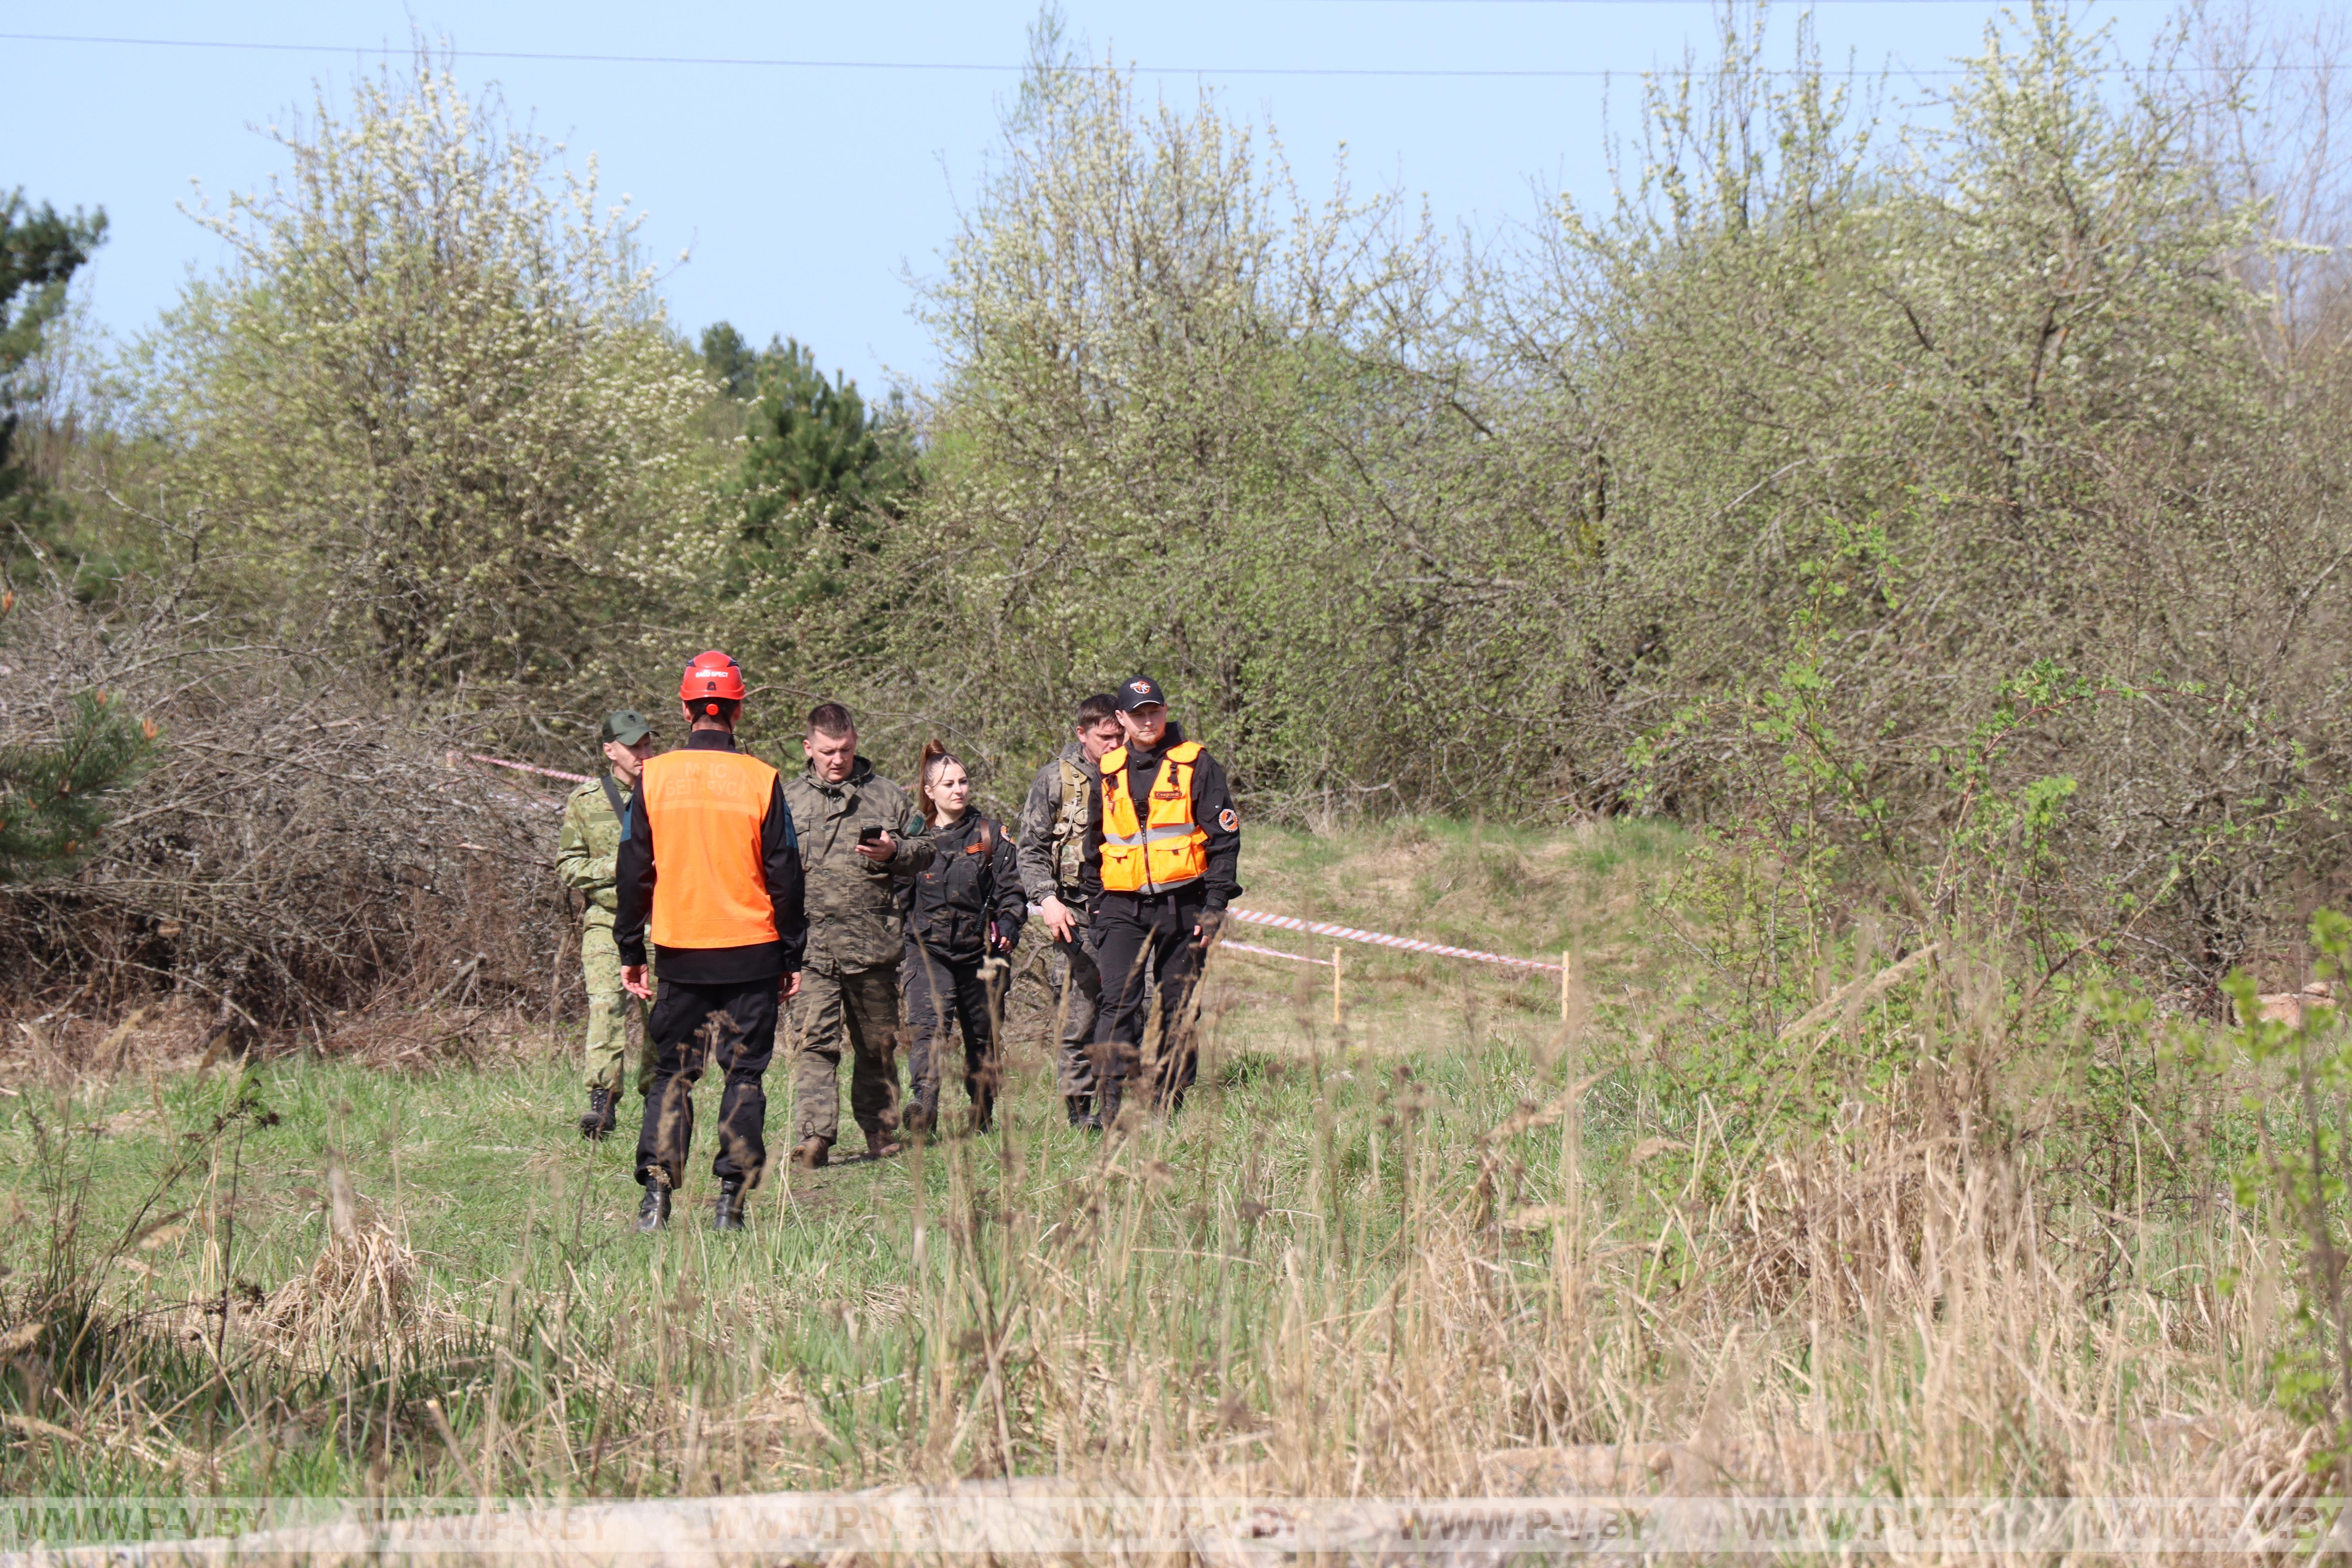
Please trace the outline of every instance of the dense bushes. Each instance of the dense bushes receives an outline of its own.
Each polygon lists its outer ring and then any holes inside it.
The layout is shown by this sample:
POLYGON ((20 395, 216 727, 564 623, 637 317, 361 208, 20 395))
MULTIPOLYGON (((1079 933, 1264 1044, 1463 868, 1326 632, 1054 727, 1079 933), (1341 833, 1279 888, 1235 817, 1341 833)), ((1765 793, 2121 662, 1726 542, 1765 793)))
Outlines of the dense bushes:
MULTIPOLYGON (((1580 782, 1610 789, 1609 760, 1633 759, 1633 800, 1705 817, 1791 812, 1835 830, 1949 910, 1955 851, 1997 851, 2008 895, 2053 922, 2121 927, 2145 951, 2210 978, 2245 954, 2284 872, 2324 878, 2343 856, 2333 811, 2347 742, 2336 674, 2346 605, 2332 568, 2347 543, 2339 366, 2315 376, 2275 373, 2243 324, 2257 300, 2233 263, 2265 242, 2258 205, 2217 204, 2192 151, 2200 110, 2159 79, 2116 108, 2096 74, 2102 57, 2055 15, 2037 14, 2017 56, 1990 52, 1952 97, 1952 125, 1906 166, 1860 160, 1810 89, 1766 107, 1787 155, 1664 204, 1671 221, 1570 228, 1561 298, 1575 306, 1601 377, 1618 511, 1641 524, 1613 532, 1598 602, 1604 645, 1662 628, 1645 670, 1575 727, 1598 755, 1580 782)), ((1699 151, 1729 136, 1660 117, 1676 137, 1649 166, 1697 172, 1699 151)))
POLYGON ((1399 805, 1540 816, 1634 810, 1754 830, 1817 873, 1934 915, 2121 940, 2160 966, 2211 980, 2299 918, 2342 862, 2344 552, 2346 363, 2315 345, 2336 272, 2299 279, 2305 353, 2276 353, 2263 264, 2295 239, 2266 195, 2281 162, 2218 167, 2223 122, 2254 111, 2200 70, 2159 70, 2116 92, 2112 55, 2046 6, 1996 34, 1949 97, 1948 124, 1899 138, 1822 74, 1801 37, 1793 73, 1767 67, 1761 32, 1727 31, 1720 69, 1654 84, 1613 204, 1563 204, 1533 233, 1454 259, 1389 203, 1308 205, 1217 113, 1139 106, 1117 73, 1041 68, 1008 128, 1004 157, 926 298, 948 364, 929 408, 929 480, 867 612, 898 629, 895 657, 837 667, 896 709, 943 716, 1007 762, 1037 750, 1059 698, 1149 665, 1227 756, 1259 808, 1318 818, 1399 805))
POLYGON ((424 728, 453 725, 570 762, 601 706, 662 703, 679 657, 723 642, 752 670, 754 742, 780 746, 807 700, 846 698, 886 767, 942 731, 1005 794, 1057 737, 1071 698, 1149 667, 1260 814, 1320 823, 1402 808, 1511 816, 1656 812, 1745 837, 1822 900, 2037 942, 2053 963, 2091 941, 2200 983, 2248 958, 2290 963, 2304 915, 2340 878, 2347 732, 2337 647, 2348 616, 2344 270, 2330 249, 2345 203, 2326 153, 2326 50, 2281 53, 2250 28, 2191 17, 2192 54, 2125 79, 2102 42, 2043 6, 1990 34, 1933 129, 1901 129, 1820 69, 1801 26, 1791 70, 1769 64, 1760 17, 1729 16, 1717 64, 1649 83, 1617 191, 1459 246, 1389 197, 1304 197, 1263 134, 1219 111, 1139 101, 1130 78, 1063 55, 1048 29, 985 181, 919 299, 942 364, 908 406, 919 447, 793 344, 758 357, 732 336, 703 368, 667 331, 626 233, 485 102, 467 106, 431 61, 286 137, 295 173, 283 195, 226 209, 238 259, 163 323, 136 407, 92 440, 80 500, 102 555, 185 584, 225 639, 316 649, 424 728))

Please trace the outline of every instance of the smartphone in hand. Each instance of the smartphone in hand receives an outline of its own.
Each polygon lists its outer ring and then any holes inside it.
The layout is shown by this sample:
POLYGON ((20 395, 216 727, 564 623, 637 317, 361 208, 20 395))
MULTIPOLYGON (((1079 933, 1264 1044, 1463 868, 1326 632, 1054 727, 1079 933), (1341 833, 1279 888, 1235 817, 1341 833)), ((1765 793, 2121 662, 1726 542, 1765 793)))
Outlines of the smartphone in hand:
POLYGON ((885 837, 886 829, 877 826, 869 826, 861 830, 858 842, 862 845, 871 845, 878 842, 885 837))

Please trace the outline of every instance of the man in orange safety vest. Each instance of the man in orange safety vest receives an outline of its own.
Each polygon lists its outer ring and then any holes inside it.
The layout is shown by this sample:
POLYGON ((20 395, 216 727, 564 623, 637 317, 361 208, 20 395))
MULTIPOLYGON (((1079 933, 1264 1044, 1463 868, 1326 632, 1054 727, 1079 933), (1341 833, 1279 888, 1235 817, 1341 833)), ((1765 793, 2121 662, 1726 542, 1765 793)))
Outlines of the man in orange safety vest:
POLYGON ((756 1185, 765 1163, 763 1076, 773 1052, 780 999, 798 993, 806 940, 803 868, 778 771, 736 747, 734 731, 747 690, 739 667, 722 651, 698 655, 682 676, 679 696, 691 728, 686 746, 646 761, 616 860, 618 910, 614 933, 628 992, 646 1000, 646 942, 658 952, 659 993, 647 1019, 647 1045, 655 1059, 635 1162, 643 1194, 637 1228, 649 1232, 667 1224, 673 1194, 682 1184, 693 1121, 692 1088, 714 1054, 725 1076, 718 1128, 716 1228, 742 1230, 746 1188, 756 1185))
POLYGON ((1124 743, 1101 756, 1079 873, 1101 980, 1101 1002, 1095 1036, 1097 1116, 1106 1129, 1117 1121, 1128 1077, 1142 1067, 1153 1107, 1175 1110, 1194 1076, 1198 1057, 1191 1037, 1191 995, 1203 952, 1214 938, 1230 900, 1238 895, 1239 817, 1222 766, 1172 721, 1158 682, 1139 674, 1113 692, 1124 743), (1150 1016, 1145 1017, 1146 974, 1155 983, 1150 1016))

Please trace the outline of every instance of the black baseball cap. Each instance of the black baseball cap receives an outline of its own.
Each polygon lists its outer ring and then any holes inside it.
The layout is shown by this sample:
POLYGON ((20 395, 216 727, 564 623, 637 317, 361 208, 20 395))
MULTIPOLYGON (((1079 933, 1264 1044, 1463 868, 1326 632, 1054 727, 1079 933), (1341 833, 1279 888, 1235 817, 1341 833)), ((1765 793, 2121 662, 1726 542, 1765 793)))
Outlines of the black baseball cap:
POLYGON ((1166 700, 1159 684, 1149 676, 1139 675, 1119 686, 1114 697, 1117 710, 1130 713, 1142 706, 1155 704, 1165 706, 1166 700))
POLYGON ((652 733, 652 727, 644 715, 635 710, 620 710, 608 713, 602 723, 601 731, 602 740, 634 746, 652 733))

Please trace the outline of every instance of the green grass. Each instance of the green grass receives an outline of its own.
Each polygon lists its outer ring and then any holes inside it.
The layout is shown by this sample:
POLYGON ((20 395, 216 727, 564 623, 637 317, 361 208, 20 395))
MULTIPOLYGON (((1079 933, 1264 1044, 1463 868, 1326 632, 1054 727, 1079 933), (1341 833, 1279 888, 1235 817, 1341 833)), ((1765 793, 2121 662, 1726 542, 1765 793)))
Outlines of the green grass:
MULTIPOLYGON (((906 1447, 906 1401, 875 1390, 920 1360, 925 1331, 907 1311, 909 1299, 937 1286, 918 1277, 918 1233, 950 1216, 1023 1205, 1017 1223, 1045 1232, 1109 1193, 1142 1188, 1144 1244, 1198 1245, 1245 1201, 1274 1210, 1249 1222, 1255 1248, 1324 1243, 1329 1223, 1349 1227, 1341 1244, 1366 1260, 1392 1248, 1402 1154, 1390 1123, 1404 1074, 1427 1103, 1424 1140, 1459 1150, 1542 1085, 1527 1050, 1372 1051, 1343 1037, 1307 1056, 1238 1043, 1217 1049, 1181 1116, 1107 1157, 1104 1141, 1064 1127, 1049 1072, 1033 1051, 1004 1105, 1003 1135, 774 1178, 758 1196, 748 1234, 724 1237, 707 1228, 709 1145, 698 1150, 670 1232, 646 1238, 631 1230, 637 1194, 625 1138, 593 1145, 577 1137, 574 1077, 567 1063, 520 1062, 407 1079, 344 1063, 295 1059, 46 1103, 36 1094, 0 1111, 0 1152, 16 1223, 0 1254, 19 1279, 38 1275, 46 1215, 78 1206, 87 1256, 100 1258, 145 1221, 185 1209, 196 1222, 158 1248, 127 1252, 153 1273, 134 1283, 118 1268, 107 1300, 182 1334, 216 1331, 220 1321, 178 1304, 217 1298, 225 1265, 233 1309, 242 1317, 311 1268, 327 1238, 331 1165, 347 1170, 365 1217, 387 1224, 422 1261, 428 1311, 442 1323, 444 1370, 404 1394, 435 1395, 468 1431, 481 1428, 485 1350, 468 1337, 546 1343, 548 1315, 591 1311, 604 1321, 656 1321, 699 1363, 670 1375, 740 1395, 757 1391, 762 1373, 788 1374, 839 1443, 803 1453, 804 1481, 864 1480, 906 1447), (151 1208, 177 1154, 240 1095, 274 1124, 236 1126, 151 1208), (75 1127, 63 1157, 43 1158, 35 1122, 75 1127), (1329 1203, 1307 1197, 1318 1159, 1333 1173, 1329 1203), (1294 1218, 1283 1207, 1309 1202, 1321 1212, 1294 1218), (751 1343, 749 1363, 719 1349, 751 1343)), ((221 1485, 365 1488, 365 1449, 297 1441, 290 1455, 255 1444, 237 1451, 221 1485)), ((323 1422, 350 1394, 331 1366, 293 1381, 298 1422, 323 1422)), ((167 1482, 65 1453, 58 1479, 100 1491, 167 1482)), ((425 1447, 412 1485, 461 1485, 446 1456, 425 1447)), ((186 1385, 211 1378, 207 1358, 191 1351, 163 1375, 186 1385)), ((1189 1308, 1181 1312, 1196 1354, 1220 1332, 1189 1308)), ((1360 1282, 1369 1300, 1390 1276, 1376 1266, 1360 1282)), ((501 1480, 527 1487, 527 1466, 501 1480)))
MULTIPOLYGON (((1329 969, 1229 953, 1203 991, 1203 1076, 1181 1116, 1105 1141, 1065 1127, 1034 994, 1016 1005, 999 1132, 770 1178, 740 1237, 707 1227, 711 1085, 673 1229, 637 1237, 629 1133, 595 1145, 577 1137, 576 1025, 555 1055, 545 1023, 519 1026, 478 1063, 397 1073, 299 1054, 195 1071, 132 1070, 0 1100, 0 1325, 45 1325, 0 1363, 0 1476, 15 1492, 629 1495, 837 1486, 1017 1473, 1291 1490, 1445 1490, 1497 1487, 1496 1454, 1538 1446, 1685 1441, 1694 1430, 1874 1432, 1885 1484, 1922 1490, 2040 1487, 2055 1453, 2090 1485, 2164 1486, 2086 1435, 2179 1411, 2259 1412, 2287 1320, 2222 1279, 2278 1280, 2278 1249, 2214 1208, 2230 1139, 2156 1163, 2139 1129, 2212 1112, 2213 1093, 2128 1030, 2093 1030, 2070 1001, 2031 1037, 1994 1039, 2003 986, 1935 981, 1882 1000, 1817 1049, 1745 1032, 1706 1005, 1710 977, 1658 932, 1685 874, 1683 839, 1637 824, 1541 836, 1432 822, 1335 841, 1254 834, 1244 904, 1527 955, 1574 954, 1573 1025, 1554 978, 1349 945, 1334 1022, 1329 969), (338 1238, 331 1194, 346 1179, 356 1202, 338 1238)), ((1326 958, 1329 942, 1237 927, 1241 939, 1326 958)), ((771 1070, 771 1148, 789 1124, 788 1073, 771 1070)))
MULTIPOLYGON (((634 1235, 633 1095, 618 1136, 591 1144, 572 1126, 582 1097, 572 1061, 549 1056, 544 1026, 509 1039, 505 1058, 413 1074, 299 1054, 201 1073, 136 1076, 0 1100, 0 1194, 16 1217, 0 1246, 16 1283, 39 1278, 51 1235, 70 1218, 87 1268, 118 1253, 97 1294, 167 1349, 152 1374, 225 1422, 242 1419, 198 1334, 218 1338, 223 1289, 230 1299, 229 1361, 265 1302, 311 1269, 328 1238, 331 1167, 348 1173, 363 1223, 383 1226, 418 1259, 420 1307, 439 1347, 412 1370, 311 1364, 255 1341, 247 1365, 301 1437, 212 1447, 221 1486, 365 1487, 369 1463, 406 1460, 405 1486, 462 1486, 455 1458, 407 1406, 430 1395, 469 1434, 493 1419, 480 1366, 520 1342, 551 1355, 550 1322, 588 1316, 613 1326, 612 1358, 735 1400, 790 1386, 816 1419, 791 1469, 803 1481, 854 1481, 904 1466, 914 1434, 904 1382, 935 1336, 913 1305, 941 1285, 918 1264, 944 1215, 982 1212, 1044 1236, 1134 1188, 1131 1244, 1171 1251, 1214 1243, 1247 1208, 1250 1249, 1335 1248, 1349 1261, 1349 1293, 1375 1300, 1407 1258, 1393 1197, 1406 1175, 1397 1107, 1405 1097, 1417 1142, 1475 1167, 1475 1141, 1522 1102, 1549 1093, 1544 1044, 1557 1026, 1557 982, 1351 946, 1346 956, 1344 1022, 1332 1026, 1329 970, 1233 955, 1206 989, 1203 1077, 1181 1116, 1115 1148, 1064 1125, 1035 1006, 1016 1016, 1002 1134, 812 1173, 776 1172, 755 1199, 750 1233, 724 1237, 706 1228, 714 1083, 698 1092, 702 1132, 669 1234, 634 1235), (360 1407, 392 1411, 394 1458, 369 1455, 360 1407), (630 1326, 653 1322, 670 1342, 633 1348, 630 1326), (677 1350, 699 1371, 659 1364, 677 1350)), ((1252 903, 1286 910, 1315 882, 1313 910, 1364 921, 1547 900, 1550 885, 1526 873, 1541 842, 1409 831, 1374 855, 1282 834, 1255 839, 1252 903), (1393 884, 1412 889, 1411 910, 1381 896, 1393 884), (1481 874, 1508 856, 1513 878, 1481 874)), ((1234 1283, 1223 1282, 1223 1320, 1181 1298, 1147 1310, 1174 1352, 1250 1359, 1258 1322, 1235 1323, 1234 1283)), ((11 1461, 95 1490, 164 1484, 167 1478, 60 1446, 46 1457, 16 1445, 11 1461)), ((771 1144, 780 1154, 790 1116, 786 1073, 771 1071, 771 1144)), ((601 1420, 636 1417, 585 1400, 570 1436, 593 1449, 601 1420)), ((1458 915, 1440 934, 1500 941, 1510 933, 1458 915)), ((1285 932, 1235 931, 1272 946, 1328 953, 1285 932)), ((505 1486, 530 1486, 534 1465, 493 1464, 505 1486)), ((660 1486, 648 1471, 598 1481, 660 1486)), ((1531 916, 1550 943, 1558 923, 1531 916)))

